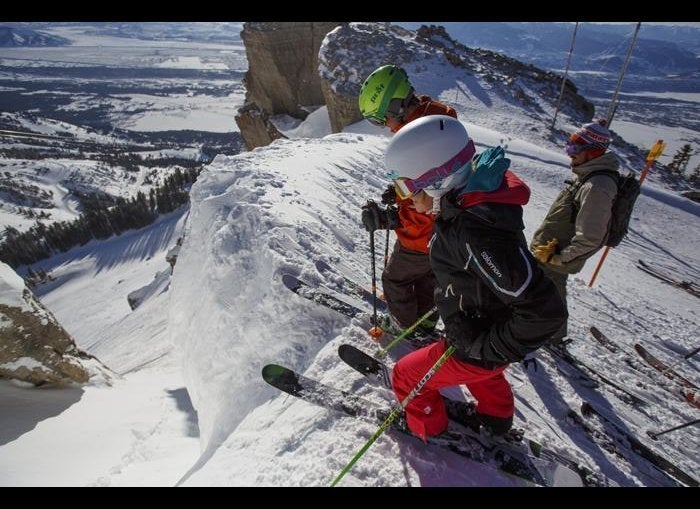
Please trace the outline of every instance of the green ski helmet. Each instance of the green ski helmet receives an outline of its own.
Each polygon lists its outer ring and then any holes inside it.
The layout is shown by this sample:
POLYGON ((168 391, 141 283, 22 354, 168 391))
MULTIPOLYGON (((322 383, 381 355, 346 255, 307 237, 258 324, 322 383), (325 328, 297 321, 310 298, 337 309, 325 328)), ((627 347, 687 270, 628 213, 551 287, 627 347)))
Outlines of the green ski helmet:
POLYGON ((394 65, 385 65, 377 69, 368 76, 361 88, 358 102, 360 111, 365 119, 377 125, 386 125, 386 114, 391 101, 395 99, 404 100, 412 94, 413 90, 406 73, 402 68, 394 65))

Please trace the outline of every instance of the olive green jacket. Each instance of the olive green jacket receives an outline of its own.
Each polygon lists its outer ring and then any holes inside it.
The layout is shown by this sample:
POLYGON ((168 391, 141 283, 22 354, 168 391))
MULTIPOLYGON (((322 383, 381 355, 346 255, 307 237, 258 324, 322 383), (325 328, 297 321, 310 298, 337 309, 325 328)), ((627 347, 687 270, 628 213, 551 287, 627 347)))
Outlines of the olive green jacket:
POLYGON ((603 170, 619 170, 618 158, 610 151, 579 166, 572 167, 573 175, 571 182, 556 198, 540 226, 534 234, 530 248, 545 244, 553 238, 559 239, 557 251, 562 262, 561 266, 546 265, 551 269, 558 272, 570 274, 579 272, 583 268, 585 261, 596 253, 603 245, 607 237, 613 201, 617 193, 617 183, 607 175, 597 175, 580 185, 579 180, 591 172, 603 170))

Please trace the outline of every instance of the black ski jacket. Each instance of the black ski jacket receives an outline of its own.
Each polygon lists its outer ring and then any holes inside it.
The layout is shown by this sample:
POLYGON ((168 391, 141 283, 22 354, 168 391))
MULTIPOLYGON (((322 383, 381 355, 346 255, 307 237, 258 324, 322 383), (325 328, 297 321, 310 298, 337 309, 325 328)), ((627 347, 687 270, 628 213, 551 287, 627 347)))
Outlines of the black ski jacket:
POLYGON ((449 194, 442 198, 440 214, 436 220, 430 252, 431 266, 437 279, 436 302, 445 325, 448 343, 456 347, 455 355, 460 360, 489 369, 523 359, 525 355, 545 344, 567 319, 567 309, 554 284, 544 274, 528 249, 523 232, 524 228, 521 204, 529 199, 529 189, 509 172, 508 180, 517 180, 525 191, 510 189, 504 184, 498 193, 481 193, 477 200, 469 200, 469 196, 449 194), (488 202, 491 194, 498 194, 497 202, 488 202))

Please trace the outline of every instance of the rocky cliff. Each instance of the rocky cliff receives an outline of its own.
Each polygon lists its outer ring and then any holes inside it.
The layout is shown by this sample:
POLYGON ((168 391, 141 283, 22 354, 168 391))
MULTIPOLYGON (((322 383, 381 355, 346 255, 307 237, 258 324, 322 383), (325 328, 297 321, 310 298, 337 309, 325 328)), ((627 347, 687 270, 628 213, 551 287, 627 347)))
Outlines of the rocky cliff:
POLYGON ((239 109, 235 119, 247 149, 251 150, 257 147, 265 146, 277 139, 286 138, 276 127, 272 122, 268 113, 254 102, 247 102, 244 106, 239 109))
POLYGON ((268 116, 284 114, 303 120, 311 110, 325 103, 318 72, 318 53, 323 37, 339 23, 323 22, 249 22, 244 24, 241 37, 245 45, 249 69, 245 75, 246 95, 246 104, 239 112, 236 119, 248 149, 267 144, 282 136, 270 122, 268 116))
POLYGON ((0 262, 0 376, 19 380, 38 385, 46 383, 86 383, 90 375, 82 361, 92 357, 77 348, 72 338, 61 326, 50 312, 36 299, 20 277, 7 265, 0 262))

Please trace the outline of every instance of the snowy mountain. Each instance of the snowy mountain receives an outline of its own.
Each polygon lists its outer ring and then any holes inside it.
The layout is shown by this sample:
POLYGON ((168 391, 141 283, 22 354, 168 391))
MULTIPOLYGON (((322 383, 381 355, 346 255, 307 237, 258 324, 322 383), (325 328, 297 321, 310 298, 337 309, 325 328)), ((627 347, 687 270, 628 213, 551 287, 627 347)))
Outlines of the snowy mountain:
POLYGON ((100 23, 88 22, 55 22, 20 22, 6 23, 7 26, 16 30, 46 30, 50 31, 67 28, 75 34, 105 37, 117 37, 127 39, 139 39, 143 41, 178 41, 183 42, 202 41, 226 43, 241 43, 239 34, 242 23, 238 22, 190 22, 104 22, 100 23))
POLYGON ((3 48, 0 62, 0 240, 7 225, 25 232, 40 218, 45 224, 73 220, 88 210, 91 199, 132 199, 139 191, 147 194, 178 168, 182 170, 196 166, 220 153, 237 154, 243 145, 233 117, 243 101, 244 88, 241 81, 246 65, 245 52, 240 40, 240 23, 13 23, 12 31, 40 31, 72 44, 61 49, 29 46, 3 48))
MULTIPOLYGON (((339 292, 343 275, 369 288, 371 281, 369 239, 358 218, 366 199, 377 199, 387 184, 383 156, 390 134, 363 121, 330 136, 317 111, 294 131, 307 137, 276 141, 269 146, 233 156, 220 155, 207 165, 192 189, 190 209, 172 213, 151 226, 100 242, 96 240, 38 264, 56 279, 38 288, 36 293, 79 344, 122 376, 111 388, 90 386, 51 398, 43 391, 0 382, 0 445, 0 485, 39 485, 327 486, 377 428, 377 424, 337 414, 280 393, 263 382, 259 371, 268 363, 283 364, 340 389, 350 391, 388 407, 392 400, 338 360, 337 347, 347 342, 373 354, 379 347, 368 338, 368 314, 351 320, 292 293, 280 282, 286 272, 339 292), (169 267, 165 257, 181 235, 183 240, 169 285, 160 278, 169 267), (153 282, 138 308, 130 309, 127 296, 153 282), (318 271, 319 260, 337 269, 335 274, 318 271)), ((637 204, 629 237, 610 254, 593 289, 586 284, 599 258, 595 256, 569 284, 571 353, 648 404, 640 409, 627 404, 620 392, 603 383, 592 389, 541 350, 537 355, 538 370, 513 364, 506 372, 516 395, 515 425, 551 448, 569 456, 624 486, 673 486, 676 482, 623 444, 615 455, 566 417, 586 400, 643 444, 697 478, 700 434, 696 425, 651 440, 646 433, 693 421, 698 410, 683 400, 678 387, 638 359, 632 345, 639 342, 692 381, 698 380, 699 358, 681 359, 697 344, 698 310, 696 298, 637 269, 638 258, 690 281, 698 281, 699 206, 668 191, 653 168, 637 204), (616 354, 595 343, 587 331, 594 323, 622 347, 616 354)), ((514 171, 530 186, 533 195, 523 211, 529 239, 570 173, 561 145, 539 132, 522 130, 532 112, 511 110, 494 121, 498 100, 474 101, 462 91, 462 83, 443 69, 423 69, 441 77, 434 89, 426 77, 422 90, 453 104, 479 151, 498 144, 504 145, 514 171)), ((343 480, 342 486, 511 486, 524 484, 493 469, 398 433, 385 432, 343 480)), ((588 416, 589 424, 614 435, 616 431, 588 416)), ((639 172, 641 168, 625 156, 623 169, 639 172)), ((400 346, 390 353, 390 363, 408 350, 400 346)), ((470 398, 468 394, 450 391, 452 397, 470 398)), ((376 234, 376 242, 383 246, 384 234, 376 234)), ((641 133, 648 145, 655 140, 641 133)))
MULTIPOLYGON (((346 132, 316 140, 290 140, 232 158, 217 158, 193 190, 193 202, 180 259, 173 278, 171 316, 173 339, 187 355, 185 365, 188 389, 198 413, 206 461, 185 484, 327 485, 375 428, 282 395, 259 383, 259 368, 268 363, 282 363, 336 387, 383 402, 383 398, 336 358, 339 344, 352 343, 368 352, 377 351, 367 334, 368 319, 349 321, 290 293, 280 282, 281 273, 290 272, 333 289, 337 278, 319 273, 314 262, 321 260, 369 286, 368 234, 358 224, 358 211, 365 199, 378 196, 384 186, 382 152, 389 137, 366 125, 357 125, 346 132)), ((651 413, 634 411, 605 389, 594 391, 560 375, 546 354, 539 353, 540 371, 532 373, 514 365, 509 370, 517 392, 517 423, 544 442, 566 451, 624 485, 668 485, 668 480, 644 468, 639 460, 616 461, 588 442, 564 417, 569 407, 576 408, 582 400, 591 400, 639 436, 662 423, 684 422, 694 416, 692 406, 668 395, 659 376, 643 376, 626 367, 621 356, 613 356, 593 343, 586 328, 595 323, 631 351, 631 344, 640 340, 670 357, 693 346, 697 329, 697 307, 692 296, 641 275, 633 263, 641 257, 697 279, 693 250, 698 246, 694 240, 674 244, 672 253, 659 248, 658 238, 684 238, 697 228, 698 206, 671 197, 651 184, 639 202, 631 236, 606 264, 601 282, 591 290, 586 287, 594 262, 570 284, 574 353, 650 402, 651 413)), ((404 437, 388 436, 372 447, 346 481, 348 485, 499 485, 511 482, 477 465, 454 467, 457 460, 404 437)), ((536 227, 568 173, 562 151, 528 144, 507 134, 465 122, 480 149, 508 138, 514 170, 530 184, 534 195, 525 212, 529 234, 536 227)), ((690 472, 696 469, 697 433, 692 430, 666 440, 679 440, 676 458, 690 472)))
POLYGON ((0 47, 39 46, 63 46, 71 43, 68 39, 43 32, 22 28, 15 28, 8 26, 0 26, 0 47))
MULTIPOLYGON (((649 144, 640 137, 640 126, 644 126, 645 136, 654 136, 667 142, 667 150, 660 160, 662 164, 669 164, 673 156, 685 143, 697 147, 700 143, 700 104, 697 99, 700 43, 700 27, 660 26, 643 22, 619 94, 613 129, 628 142, 647 149, 649 144)), ((502 53, 512 58, 563 74, 568 57, 574 25, 570 23, 502 22, 447 22, 442 24, 453 38, 470 47, 487 49, 502 53)), ((604 24, 583 22, 579 24, 572 55, 569 76, 581 95, 594 104, 597 117, 606 117, 613 94, 617 87, 624 60, 636 23, 604 24)), ((700 151, 696 152, 690 163, 691 172, 700 162, 700 151)), ((416 29, 424 23, 418 22, 400 22, 401 26, 416 29)))
MULTIPOLYGON (((512 57, 547 69, 562 70, 566 62, 566 55, 570 47, 574 23, 533 22, 448 22, 442 24, 453 37, 468 46, 500 51, 512 57)), ((700 28, 684 27, 661 27, 643 23, 635 47, 628 73, 661 76, 673 73, 685 73, 697 70, 699 66, 697 55, 700 50, 700 28)), ((571 63, 571 70, 599 72, 605 68, 618 73, 637 23, 610 25, 580 22, 575 43, 575 56, 571 63)), ((422 23, 398 23, 415 30, 422 23)))

